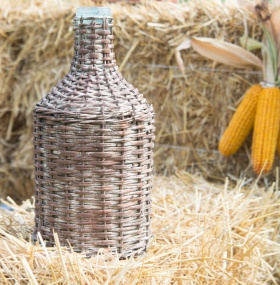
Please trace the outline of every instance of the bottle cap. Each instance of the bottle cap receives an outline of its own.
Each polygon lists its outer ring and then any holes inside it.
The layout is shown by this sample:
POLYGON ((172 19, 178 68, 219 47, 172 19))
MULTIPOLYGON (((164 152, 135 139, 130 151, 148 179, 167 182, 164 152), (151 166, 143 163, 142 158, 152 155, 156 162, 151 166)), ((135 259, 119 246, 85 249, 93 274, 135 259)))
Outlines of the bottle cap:
POLYGON ((94 17, 98 16, 103 17, 110 17, 112 16, 111 9, 108 7, 99 7, 92 6, 88 7, 78 7, 76 11, 76 17, 94 17))

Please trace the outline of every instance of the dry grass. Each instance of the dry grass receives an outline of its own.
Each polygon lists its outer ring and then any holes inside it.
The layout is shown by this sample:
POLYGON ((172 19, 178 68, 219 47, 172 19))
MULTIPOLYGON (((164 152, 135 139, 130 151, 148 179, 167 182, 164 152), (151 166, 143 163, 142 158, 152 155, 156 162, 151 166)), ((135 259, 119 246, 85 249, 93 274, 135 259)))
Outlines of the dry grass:
POLYGON ((279 225, 280 204, 279 199, 279 192, 275 192, 273 186, 266 190, 256 185, 247 189, 243 181, 239 181, 235 188, 228 187, 227 181, 224 185, 210 184, 200 177, 191 175, 184 172, 180 172, 171 178, 161 177, 156 177, 154 182, 153 197, 153 229, 154 237, 150 244, 146 254, 126 260, 121 260, 105 251, 89 259, 61 247, 57 240, 57 247, 52 248, 36 245, 32 245, 29 241, 33 225, 34 213, 30 201, 25 202, 21 207, 15 206, 16 210, 12 213, 0 209, 0 233, 2 237, 0 241, 0 284, 102 284, 143 284, 147 285, 164 284, 198 284, 224 284, 253 284, 279 284, 280 280, 279 268, 280 264, 279 225))

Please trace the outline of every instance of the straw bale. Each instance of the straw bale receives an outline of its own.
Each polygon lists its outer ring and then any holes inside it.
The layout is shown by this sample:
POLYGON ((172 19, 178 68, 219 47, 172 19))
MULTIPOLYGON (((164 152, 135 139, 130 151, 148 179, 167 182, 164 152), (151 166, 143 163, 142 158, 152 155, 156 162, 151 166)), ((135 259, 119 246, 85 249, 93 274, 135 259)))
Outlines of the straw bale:
MULTIPOLYGON (((156 113, 156 130, 155 173, 172 174, 178 169, 185 169, 193 173, 199 172, 209 179, 222 180, 227 176, 237 179, 242 176, 253 177, 250 161, 250 137, 237 155, 224 159, 217 151, 218 141, 243 94, 249 85, 260 80, 261 75, 253 70, 241 71, 216 64, 203 58, 192 50, 181 52, 185 64, 186 78, 181 74, 174 57, 175 49, 187 36, 205 36, 219 38, 236 44, 245 31, 253 37, 261 39, 261 32, 254 17, 233 1, 202 1, 194 0, 184 4, 177 4, 166 2, 148 1, 133 5, 120 3, 108 4, 112 9, 115 20, 115 49, 118 65, 125 78, 142 92, 149 102, 154 105, 156 113)), ((17 202, 33 194, 32 112, 34 104, 55 85, 64 74, 68 72, 73 50, 73 39, 72 20, 76 5, 96 5, 91 1, 73 1, 39 0, 34 1, 13 0, 1 2, 0 11, 0 141, 0 197, 11 195, 17 202)), ((274 172, 266 179, 273 181, 274 172)))
POLYGON ((176 176, 170 178, 164 177, 155 177, 153 192, 153 212, 152 227, 154 235, 145 254, 125 260, 120 260, 115 256, 103 250, 97 255, 90 258, 84 258, 82 254, 74 253, 67 249, 60 246, 57 239, 57 246, 53 248, 30 244, 30 238, 34 223, 33 202, 27 201, 20 207, 13 204, 8 204, 16 210, 12 212, 0 209, 0 264, 0 284, 143 284, 147 285, 164 284, 205 284, 209 285, 214 284, 250 284, 254 285, 279 284, 280 280, 279 270, 280 260, 279 215, 280 211, 279 192, 275 192, 275 186, 266 189, 258 186, 256 180, 253 187, 245 187, 246 181, 239 181, 234 187, 230 187, 228 183, 222 184, 211 184, 200 176, 189 174, 185 172, 178 172, 176 176))
POLYGON ((196 36, 216 37, 236 44, 244 33, 244 22, 247 22, 247 33, 258 39, 261 34, 252 14, 246 15, 242 8, 234 5, 233 1, 223 4, 219 1, 205 1, 202 6, 195 1, 189 1, 187 5, 179 6, 170 5, 170 9, 162 9, 157 5, 147 4, 137 8, 129 6, 121 9, 116 9, 116 24, 115 33, 118 39, 117 43, 127 46, 127 50, 120 49, 118 54, 122 67, 128 52, 135 47, 125 66, 122 70, 125 77, 136 85, 148 98, 155 107, 157 114, 157 142, 155 155, 156 165, 156 171, 168 174, 180 169, 187 169, 192 172, 198 171, 211 178, 223 177, 229 173, 236 177, 244 173, 253 176, 250 165, 250 139, 238 154, 228 159, 223 158, 217 151, 217 147, 219 138, 226 127, 233 112, 245 91, 251 84, 260 81, 261 74, 252 70, 246 72, 213 63, 207 60, 192 50, 181 52, 185 64, 186 80, 178 69, 173 50, 187 37, 196 36))
POLYGON ((38 1, 32 5, 26 1, 15 1, 5 2, 0 9, 0 41, 1 61, 4 60, 4 65, 0 65, 0 76, 2 85, 0 91, 0 114, 2 123, 0 127, 0 180, 1 196, 11 195, 18 203, 34 194, 34 177, 32 133, 33 123, 32 114, 34 103, 40 100, 59 80, 68 70, 73 51, 73 35, 72 26, 73 10, 69 5, 57 7, 54 2, 38 1))

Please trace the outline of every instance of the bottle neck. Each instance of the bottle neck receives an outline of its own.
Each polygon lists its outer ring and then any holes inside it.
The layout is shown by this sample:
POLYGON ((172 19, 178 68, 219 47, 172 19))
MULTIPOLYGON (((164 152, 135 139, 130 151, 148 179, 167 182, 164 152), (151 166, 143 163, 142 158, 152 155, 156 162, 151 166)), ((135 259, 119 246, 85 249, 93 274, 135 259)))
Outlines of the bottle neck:
POLYGON ((71 66, 71 73, 87 74, 89 73, 93 74, 99 71, 103 71, 106 69, 116 67, 116 63, 115 59, 114 50, 112 30, 113 24, 113 17, 76 17, 74 20, 75 42, 74 51, 74 55, 71 66))

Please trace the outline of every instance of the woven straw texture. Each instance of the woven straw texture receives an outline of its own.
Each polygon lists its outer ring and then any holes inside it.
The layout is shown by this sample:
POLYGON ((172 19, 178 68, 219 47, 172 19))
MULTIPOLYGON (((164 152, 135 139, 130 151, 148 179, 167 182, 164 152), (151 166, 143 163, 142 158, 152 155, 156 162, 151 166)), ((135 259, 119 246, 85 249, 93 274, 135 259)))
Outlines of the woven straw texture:
POLYGON ((75 52, 69 73, 34 107, 34 136, 36 179, 35 226, 34 236, 39 232, 50 247, 55 244, 53 232, 57 233, 62 244, 67 246, 69 242, 75 251, 84 252, 89 255, 95 254, 100 248, 106 248, 110 251, 115 251, 126 257, 133 252, 139 254, 145 250, 151 234, 150 229, 151 192, 153 165, 152 154, 154 143, 154 115, 153 108, 133 86, 126 82, 119 72, 114 59, 112 30, 113 18, 87 17, 89 18, 74 18, 75 40, 75 52))

